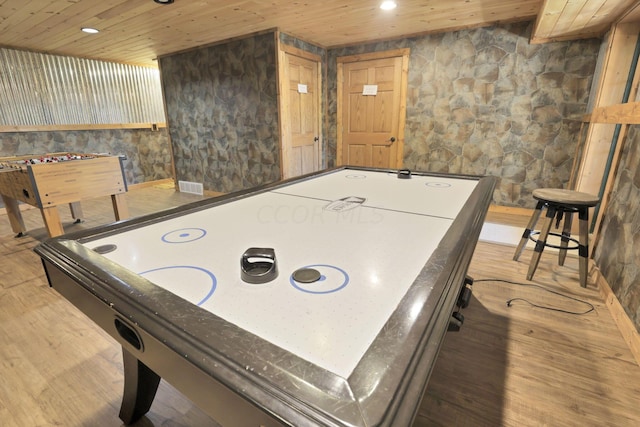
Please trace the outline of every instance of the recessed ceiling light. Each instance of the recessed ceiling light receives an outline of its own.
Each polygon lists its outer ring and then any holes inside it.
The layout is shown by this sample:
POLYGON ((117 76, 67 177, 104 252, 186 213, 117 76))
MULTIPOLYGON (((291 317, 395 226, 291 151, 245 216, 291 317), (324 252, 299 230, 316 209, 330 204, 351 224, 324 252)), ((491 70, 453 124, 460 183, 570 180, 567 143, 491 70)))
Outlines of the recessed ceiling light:
POLYGON ((384 10, 391 10, 396 8, 397 6, 396 2, 394 1, 384 1, 380 6, 381 9, 384 10))
POLYGON ((164 4, 162 5, 170 4, 174 2, 174 0, 155 0, 153 1, 159 4, 164 4))
POLYGON ((99 30, 98 30, 94 28, 86 27, 84 27, 80 30, 86 33, 93 34, 99 33, 99 30))

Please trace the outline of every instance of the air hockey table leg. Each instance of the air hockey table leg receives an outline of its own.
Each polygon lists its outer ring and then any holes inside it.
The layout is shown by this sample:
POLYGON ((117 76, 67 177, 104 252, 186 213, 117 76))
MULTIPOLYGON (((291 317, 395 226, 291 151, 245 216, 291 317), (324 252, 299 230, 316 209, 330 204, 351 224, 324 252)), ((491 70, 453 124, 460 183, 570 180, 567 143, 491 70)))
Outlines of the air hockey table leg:
POLYGON ((127 350, 123 348, 124 380, 124 389, 123 398, 119 415, 120 419, 127 425, 134 423, 148 412, 154 399, 161 377, 139 360, 127 350))

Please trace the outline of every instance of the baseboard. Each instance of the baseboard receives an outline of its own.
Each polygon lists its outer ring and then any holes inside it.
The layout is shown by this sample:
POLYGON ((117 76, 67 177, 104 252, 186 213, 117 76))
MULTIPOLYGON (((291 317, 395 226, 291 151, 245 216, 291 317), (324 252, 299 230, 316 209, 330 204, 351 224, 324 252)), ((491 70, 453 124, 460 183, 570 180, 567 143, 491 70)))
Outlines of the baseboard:
POLYGON ((617 326, 634 357, 640 367, 640 334, 620 303, 607 281, 599 269, 591 259, 590 261, 590 274, 595 282, 617 326))
POLYGON ((221 196, 227 194, 227 193, 220 192, 208 190, 204 190, 204 194, 202 194, 206 197, 216 197, 221 196))
POLYGON ((175 181, 171 178, 165 178, 167 179, 163 179, 133 184, 128 185, 128 190, 132 190, 149 187, 161 185, 171 185, 175 186, 175 181))
POLYGON ((519 207, 503 206, 493 204, 489 206, 489 212, 501 214, 520 215, 518 216, 530 217, 535 209, 531 209, 519 207))
MULTIPOLYGON (((176 188, 176 191, 179 191, 175 185, 175 181, 171 178, 166 178, 168 179, 163 179, 134 184, 129 185, 127 189, 132 190, 143 188, 155 186, 170 186, 176 188)), ((208 198, 220 196, 226 194, 226 193, 208 190, 204 190, 203 196, 208 198)))

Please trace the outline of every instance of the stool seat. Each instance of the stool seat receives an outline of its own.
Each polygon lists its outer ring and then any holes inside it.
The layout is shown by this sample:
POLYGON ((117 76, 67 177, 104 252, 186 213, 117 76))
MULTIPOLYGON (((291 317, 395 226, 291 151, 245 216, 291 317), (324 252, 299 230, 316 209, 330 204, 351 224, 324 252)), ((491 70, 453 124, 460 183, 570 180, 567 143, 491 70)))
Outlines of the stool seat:
POLYGON ((579 267, 580 285, 585 288, 587 284, 588 232, 588 214, 589 208, 596 206, 600 201, 598 197, 587 193, 564 189, 546 188, 533 190, 532 195, 537 201, 537 205, 517 247, 513 259, 517 261, 529 239, 534 240, 536 243, 527 274, 527 281, 532 279, 539 262, 541 254, 546 246, 552 246, 559 249, 559 265, 563 265, 565 260, 567 250, 577 249, 579 254, 579 267), (572 215, 577 212, 579 217, 579 241, 571 237, 572 215), (562 237, 560 246, 549 245, 546 240, 550 234, 562 237), (540 232, 535 232, 534 229, 543 209, 547 210, 540 232), (551 232, 551 227, 554 221, 557 228, 564 217, 564 225, 561 233, 551 232), (576 247, 568 247, 570 241, 577 243, 576 247), (537 240, 530 236, 538 234, 537 240))
POLYGON ((563 189, 541 188, 533 191, 532 195, 537 200, 556 203, 576 207, 582 206, 591 207, 596 206, 599 202, 599 197, 587 193, 563 189))

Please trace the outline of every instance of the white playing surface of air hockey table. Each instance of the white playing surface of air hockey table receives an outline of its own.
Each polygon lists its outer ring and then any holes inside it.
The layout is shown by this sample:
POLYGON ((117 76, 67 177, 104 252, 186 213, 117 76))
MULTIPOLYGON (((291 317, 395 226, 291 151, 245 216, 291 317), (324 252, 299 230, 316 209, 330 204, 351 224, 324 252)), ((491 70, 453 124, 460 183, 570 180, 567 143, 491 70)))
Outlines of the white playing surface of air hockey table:
POLYGON ((409 179, 398 179, 397 174, 344 170, 321 178, 270 191, 210 210, 197 212, 88 243, 91 248, 114 244, 117 248, 105 256, 156 284, 244 329, 342 377, 348 377, 420 271, 477 184, 473 180, 414 176, 409 179), (241 256, 250 247, 274 248, 278 278, 263 284, 251 284, 241 280, 241 256), (311 283, 300 283, 291 276, 295 270, 310 267, 320 272, 320 279, 311 283))

